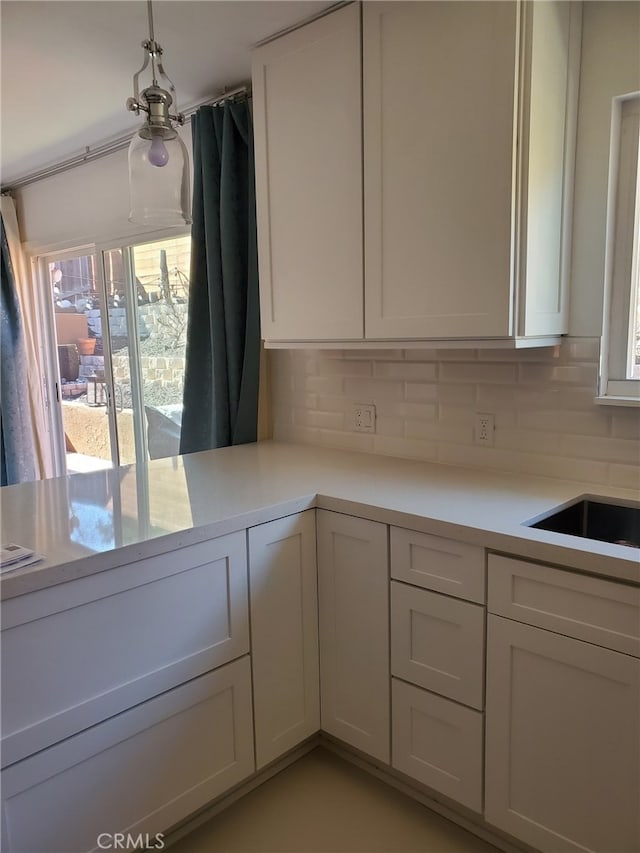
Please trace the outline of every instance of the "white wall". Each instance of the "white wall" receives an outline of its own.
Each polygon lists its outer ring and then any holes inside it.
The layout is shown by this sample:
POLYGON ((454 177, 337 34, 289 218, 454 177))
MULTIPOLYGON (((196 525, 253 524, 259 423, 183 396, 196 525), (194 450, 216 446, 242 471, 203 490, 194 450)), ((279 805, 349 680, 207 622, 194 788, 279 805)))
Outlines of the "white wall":
POLYGON ((580 336, 597 336, 601 334, 604 279, 605 232, 611 109, 611 97, 640 89, 640 2, 592 2, 583 3, 583 34, 578 119, 575 186, 569 334, 580 336))
MULTIPOLYGON (((58 175, 38 181, 23 188, 16 193, 16 198, 22 239, 27 250, 42 250, 46 247, 78 246, 100 240, 124 238, 146 233, 144 229, 128 221, 129 201, 127 148, 98 159, 85 163, 58 175)), ((189 122, 179 131, 191 159, 191 126, 189 122)))

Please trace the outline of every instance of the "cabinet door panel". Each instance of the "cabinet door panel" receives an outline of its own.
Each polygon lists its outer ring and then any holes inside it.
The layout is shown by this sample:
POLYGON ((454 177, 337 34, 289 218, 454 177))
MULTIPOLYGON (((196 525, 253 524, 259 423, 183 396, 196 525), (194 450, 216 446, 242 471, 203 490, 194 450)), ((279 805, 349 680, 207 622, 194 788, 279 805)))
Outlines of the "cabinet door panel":
POLYGON ((483 714, 393 678, 392 683, 393 746, 393 767, 478 812, 482 811, 483 714))
POLYGON ((485 814, 487 821, 542 851, 633 851, 640 847, 640 660, 497 616, 488 617, 487 668, 485 814))
POLYGON ((2 771, 2 849, 16 853, 83 853, 100 850, 100 833, 161 833, 251 774, 254 770, 251 699, 250 668, 248 656, 166 693, 18 763, 2 771))
POLYGON ((386 525, 328 511, 318 510, 318 533, 322 728, 329 733, 386 763, 390 762, 389 731, 389 625, 388 534, 386 525))
POLYGON ((315 510, 308 511, 249 529, 250 601, 257 768, 262 767, 317 731, 320 726, 315 510))
POLYGON ((246 549, 245 531, 241 531, 4 602, 2 606, 2 669, 3 765, 9 764, 226 662, 249 652, 246 549))
POLYGON ((362 271, 362 231, 360 13, 358 4, 353 4, 255 50, 253 61, 253 79, 258 229, 262 332, 266 340, 362 339, 363 334, 362 271))
POLYGON ((492 613, 579 639, 640 658, 640 589, 599 578, 582 575, 523 560, 489 554, 488 559, 489 574, 488 591, 488 609, 492 613))
POLYGON ((471 2, 378 2, 365 4, 363 33, 365 242, 365 334, 367 338, 438 338, 506 336, 510 334, 512 167, 516 26, 516 3, 471 2))
POLYGON ((484 639, 485 611, 483 607, 398 583, 391 582, 391 649, 392 673, 403 679, 477 709, 483 709, 484 665, 484 639))
POLYGON ((390 532, 391 538, 391 575, 396 579, 455 597, 484 604, 486 598, 485 567, 485 559, 484 550, 480 547, 428 534, 396 527, 392 527, 390 532))

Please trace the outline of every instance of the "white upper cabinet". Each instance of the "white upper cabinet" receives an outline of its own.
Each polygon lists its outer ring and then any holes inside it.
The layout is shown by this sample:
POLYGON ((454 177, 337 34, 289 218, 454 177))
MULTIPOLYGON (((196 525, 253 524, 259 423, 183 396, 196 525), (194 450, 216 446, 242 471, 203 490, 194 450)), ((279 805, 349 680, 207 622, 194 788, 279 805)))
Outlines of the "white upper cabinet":
POLYGON ((444 345, 463 340, 491 346, 529 346, 551 343, 566 330, 567 282, 581 4, 576 2, 479 2, 376 2, 353 4, 255 51, 254 84, 259 241, 263 334, 268 343, 335 342, 439 341, 444 345), (362 148, 360 144, 359 83, 362 79, 362 148), (362 65, 360 70, 359 17, 362 8, 362 65), (359 258, 364 245, 364 289, 359 258))
POLYGON ((361 74, 360 9, 355 3, 257 49, 253 58, 253 76, 258 238, 262 332, 265 340, 361 339, 363 335, 362 270, 361 74))
POLYGON ((383 2, 365 4, 363 25, 366 306, 366 335, 373 338, 499 337, 510 334, 510 295, 511 207, 516 11, 514 3, 456 2, 383 2))

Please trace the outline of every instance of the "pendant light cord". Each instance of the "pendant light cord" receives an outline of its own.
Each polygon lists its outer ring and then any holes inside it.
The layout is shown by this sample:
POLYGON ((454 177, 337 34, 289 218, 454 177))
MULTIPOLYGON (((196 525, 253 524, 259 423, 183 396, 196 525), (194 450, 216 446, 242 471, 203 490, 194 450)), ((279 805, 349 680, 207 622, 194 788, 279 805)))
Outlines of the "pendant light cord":
POLYGON ((150 52, 152 72, 152 86, 158 86, 158 83, 156 75, 156 52, 157 46, 155 40, 152 4, 152 0, 147 0, 147 5, 149 29, 149 43, 152 49, 150 52))
POLYGON ((149 27, 150 41, 155 41, 154 28, 153 19, 152 4, 152 0, 147 0, 148 18, 149 27))

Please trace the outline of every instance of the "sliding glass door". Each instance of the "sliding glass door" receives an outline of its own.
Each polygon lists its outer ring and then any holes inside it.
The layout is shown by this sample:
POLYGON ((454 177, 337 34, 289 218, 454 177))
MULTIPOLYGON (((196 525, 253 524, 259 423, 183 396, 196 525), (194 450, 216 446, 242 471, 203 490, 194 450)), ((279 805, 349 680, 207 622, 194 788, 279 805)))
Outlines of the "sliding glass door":
POLYGON ((71 473, 128 464, 178 453, 184 377, 190 254, 190 235, 119 247, 99 247, 40 258, 40 273, 48 293, 49 311, 48 339, 52 342, 51 362, 55 376, 56 430, 61 458, 66 459, 66 470, 71 473))

